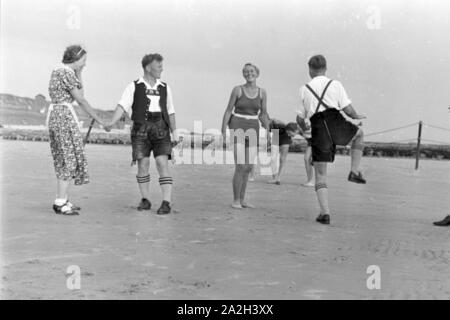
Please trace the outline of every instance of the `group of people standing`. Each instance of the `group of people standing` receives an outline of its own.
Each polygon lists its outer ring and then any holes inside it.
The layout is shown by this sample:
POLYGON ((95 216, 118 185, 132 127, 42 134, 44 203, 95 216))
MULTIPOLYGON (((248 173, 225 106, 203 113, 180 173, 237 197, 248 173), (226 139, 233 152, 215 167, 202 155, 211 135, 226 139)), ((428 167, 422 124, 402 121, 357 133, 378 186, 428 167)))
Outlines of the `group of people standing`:
POLYGON ((234 199, 231 207, 238 209, 249 207, 253 207, 245 198, 245 193, 250 174, 254 169, 255 163, 254 159, 259 147, 259 122, 266 129, 268 145, 271 141, 270 132, 277 130, 278 135, 273 144, 280 151, 280 159, 278 171, 274 171, 273 178, 270 183, 280 184, 280 177, 291 142, 291 138, 298 134, 303 134, 308 144, 305 154, 305 165, 307 173, 307 181, 304 186, 315 186, 316 193, 320 207, 320 213, 316 221, 323 224, 330 224, 330 210, 328 202, 327 171, 327 162, 334 162, 337 145, 345 146, 351 143, 351 167, 348 177, 348 181, 360 184, 367 183, 359 169, 364 147, 362 129, 345 118, 341 113, 354 120, 364 119, 365 117, 356 113, 344 88, 340 82, 326 77, 327 65, 326 60, 321 54, 311 57, 308 63, 311 81, 300 89, 300 102, 298 107, 296 121, 285 124, 279 120, 270 118, 267 108, 267 90, 258 87, 256 83, 260 70, 254 65, 249 63, 243 66, 243 76, 247 83, 233 88, 222 122, 222 135, 225 140, 227 127, 231 130, 230 135, 234 148, 236 166, 233 178, 233 191, 234 199), (249 131, 254 132, 255 140, 250 137, 249 131), (313 166, 315 170, 315 183, 313 183, 313 166), (239 155, 246 160, 239 161, 239 155), (243 140, 238 138, 244 136, 243 140))
MULTIPOLYGON (((168 84, 160 80, 163 69, 163 57, 158 54, 146 54, 142 60, 143 76, 126 87, 111 119, 107 122, 98 116, 84 96, 82 77, 82 71, 86 64, 87 51, 79 45, 66 47, 62 62, 52 72, 49 87, 51 102, 47 119, 51 148, 57 180, 57 194, 53 206, 55 213, 65 215, 78 215, 81 208, 69 201, 69 186, 73 180, 76 186, 90 182, 83 141, 77 116, 72 105, 75 100, 81 108, 108 131, 126 112, 133 122, 131 130, 132 154, 132 165, 137 162, 138 168, 136 178, 141 196, 137 210, 150 210, 152 205, 149 199, 150 177, 149 173, 150 157, 152 151, 156 163, 163 200, 156 214, 167 214, 171 212, 172 177, 168 163, 172 154, 172 148, 178 141, 172 92, 168 84)), ((325 224, 330 224, 330 214, 326 176, 328 162, 333 162, 337 145, 351 145, 351 166, 348 181, 362 184, 366 183, 359 168, 364 146, 362 129, 343 117, 341 111, 354 120, 365 118, 356 113, 341 83, 326 77, 327 63, 322 55, 312 56, 308 63, 311 81, 300 89, 300 101, 295 121, 286 124, 279 120, 270 118, 267 108, 267 90, 256 86, 260 71, 254 64, 246 63, 242 71, 246 83, 233 88, 222 122, 222 139, 227 140, 227 129, 230 129, 230 139, 234 149, 235 169, 232 181, 233 191, 232 207, 238 209, 255 207, 246 199, 247 184, 258 155, 260 124, 266 129, 268 144, 279 151, 280 158, 277 170, 269 183, 280 184, 280 177, 292 139, 297 134, 303 135, 308 143, 305 155, 305 164, 308 179, 304 186, 315 186, 321 212, 315 221, 325 224), (313 177, 313 166, 315 173, 315 184, 313 177), (271 132, 278 133, 271 138, 271 132)))
POLYGON ((139 210, 150 210, 152 205, 149 199, 150 180, 149 169, 151 151, 155 158, 163 200, 157 212, 159 214, 167 214, 171 212, 171 194, 173 181, 168 163, 171 158, 172 146, 178 139, 176 128, 175 113, 171 90, 168 85, 160 80, 163 69, 163 57, 158 54, 149 54, 144 56, 142 60, 143 76, 127 86, 110 121, 105 121, 98 116, 84 96, 81 73, 86 64, 87 52, 79 44, 67 47, 63 56, 62 64, 58 65, 52 72, 49 87, 49 93, 51 100, 47 120, 51 148, 57 180, 57 194, 53 206, 55 213, 65 215, 78 215, 81 208, 70 202, 68 195, 69 186, 72 180, 78 186, 89 182, 88 170, 83 141, 77 117, 72 105, 74 101, 86 112, 108 131, 126 112, 134 122, 131 131, 132 153, 132 164, 138 163, 138 171, 136 177, 141 195, 141 200, 137 208, 139 210))

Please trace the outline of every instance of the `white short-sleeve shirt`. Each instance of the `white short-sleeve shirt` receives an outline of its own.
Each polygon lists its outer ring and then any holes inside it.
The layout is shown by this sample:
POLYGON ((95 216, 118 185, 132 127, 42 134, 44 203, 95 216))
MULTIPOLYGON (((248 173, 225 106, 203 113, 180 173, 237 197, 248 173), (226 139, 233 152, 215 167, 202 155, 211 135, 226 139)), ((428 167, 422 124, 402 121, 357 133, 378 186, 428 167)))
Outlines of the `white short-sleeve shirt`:
MULTIPOLYGON (((141 77, 136 83, 144 83, 149 90, 147 96, 150 100, 150 105, 147 111, 152 112, 162 112, 159 104, 160 96, 156 92, 157 87, 160 85, 165 86, 158 78, 154 86, 151 86, 145 79, 141 77)), ((134 99, 135 85, 134 80, 126 87, 119 102, 118 103, 125 111, 131 118, 132 109, 131 109, 134 99)), ((169 115, 175 113, 173 102, 172 93, 170 88, 168 84, 166 84, 167 90, 167 110, 169 115)))
MULTIPOLYGON (((325 103, 330 107, 340 110, 346 107, 352 103, 347 94, 342 84, 338 80, 333 80, 326 92, 323 101, 325 103)), ((298 109, 297 112, 302 119, 309 119, 314 114, 318 104, 318 100, 305 85, 300 88, 300 94, 301 104, 298 109)), ((325 76, 316 76, 308 84, 320 98, 325 87, 330 80, 330 79, 325 76)), ((322 104, 318 111, 319 113, 326 109, 322 104)))

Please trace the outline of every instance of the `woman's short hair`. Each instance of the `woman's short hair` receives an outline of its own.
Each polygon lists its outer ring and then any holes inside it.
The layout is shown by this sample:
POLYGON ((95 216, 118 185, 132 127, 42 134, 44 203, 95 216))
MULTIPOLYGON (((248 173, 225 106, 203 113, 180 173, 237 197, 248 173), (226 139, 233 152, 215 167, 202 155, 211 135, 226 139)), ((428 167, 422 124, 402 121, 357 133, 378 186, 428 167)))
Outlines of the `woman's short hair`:
POLYGON ((164 60, 163 59, 162 55, 161 55, 157 53, 152 53, 154 54, 148 54, 144 56, 141 63, 143 68, 145 69, 146 66, 156 60, 156 61, 160 62, 164 60))
POLYGON ((253 67, 255 70, 258 76, 259 76, 260 72, 259 68, 255 65, 251 63, 246 63, 243 68, 242 71, 243 73, 246 67, 253 67))
POLYGON ((63 56, 62 63, 67 64, 75 62, 81 59, 87 52, 84 48, 81 47, 81 45, 71 45, 66 48, 64 53, 63 56))

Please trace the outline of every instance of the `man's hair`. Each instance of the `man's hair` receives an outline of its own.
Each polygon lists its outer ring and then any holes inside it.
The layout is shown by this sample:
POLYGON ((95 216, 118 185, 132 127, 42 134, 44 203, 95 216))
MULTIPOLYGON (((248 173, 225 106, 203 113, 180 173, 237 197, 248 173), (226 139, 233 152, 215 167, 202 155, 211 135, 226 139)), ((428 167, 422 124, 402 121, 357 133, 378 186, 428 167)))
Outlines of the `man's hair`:
POLYGON ((294 122, 291 122, 287 124, 285 128, 285 131, 290 131, 295 132, 299 130, 299 128, 298 124, 294 122))
POLYGON ((71 45, 66 48, 64 53, 63 56, 62 63, 67 64, 75 62, 81 59, 87 52, 81 45, 71 45))
POLYGON ((316 56, 312 56, 308 62, 308 65, 311 69, 316 71, 326 69, 327 65, 327 63, 325 57, 322 55, 314 55, 316 56))
POLYGON ((154 54, 148 54, 143 57, 142 62, 142 68, 144 68, 149 64, 156 60, 157 62, 163 61, 163 56, 157 53, 152 53, 154 54))

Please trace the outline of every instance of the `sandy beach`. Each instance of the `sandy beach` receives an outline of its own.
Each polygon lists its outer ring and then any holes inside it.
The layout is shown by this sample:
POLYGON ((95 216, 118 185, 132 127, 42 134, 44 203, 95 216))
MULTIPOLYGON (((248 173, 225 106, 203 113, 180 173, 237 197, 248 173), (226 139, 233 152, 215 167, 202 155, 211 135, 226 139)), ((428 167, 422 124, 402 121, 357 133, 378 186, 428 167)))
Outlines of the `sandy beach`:
POLYGON ((136 168, 130 166, 130 146, 87 145, 91 184, 72 188, 72 201, 83 208, 80 217, 56 216, 50 208, 56 191, 49 143, 0 140, 2 154, 1 187, 1 299, 450 299, 450 228, 435 227, 431 223, 450 214, 450 161, 422 160, 419 171, 414 171, 413 159, 363 158, 362 166, 368 181, 368 185, 358 185, 347 182, 350 157, 339 156, 329 170, 329 188, 332 213, 330 226, 319 225, 314 220, 319 211, 313 187, 309 189, 299 186, 305 179, 303 154, 289 154, 287 167, 281 186, 267 184, 268 176, 260 176, 248 186, 249 199, 258 209, 233 210, 230 206, 233 165, 174 165, 173 170, 174 181, 173 214, 166 216, 155 215, 161 201, 154 160, 151 168, 153 209, 149 212, 136 212, 139 196, 135 180, 136 168), (81 271, 81 290, 68 290, 66 269, 71 265, 78 265, 81 271), (381 289, 369 290, 366 284, 369 265, 379 266, 381 273, 381 289))

